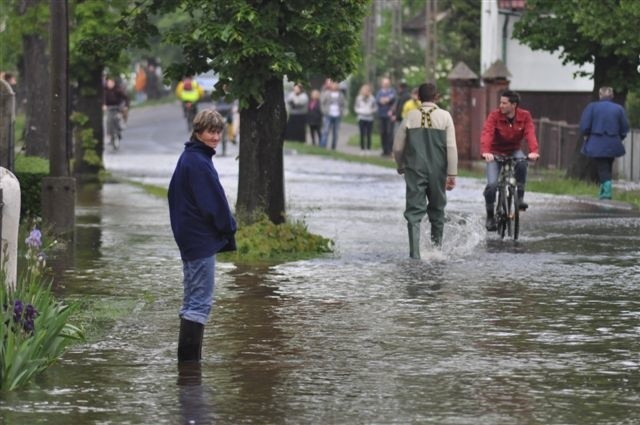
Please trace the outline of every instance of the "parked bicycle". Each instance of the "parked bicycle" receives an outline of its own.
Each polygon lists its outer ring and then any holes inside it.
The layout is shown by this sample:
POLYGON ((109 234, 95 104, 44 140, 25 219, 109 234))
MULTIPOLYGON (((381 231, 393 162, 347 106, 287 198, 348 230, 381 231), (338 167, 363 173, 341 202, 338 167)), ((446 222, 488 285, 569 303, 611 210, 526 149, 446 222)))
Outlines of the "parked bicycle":
POLYGON ((122 138, 122 132, 124 128, 124 118, 122 108, 119 106, 107 106, 107 136, 110 144, 113 150, 116 151, 118 150, 120 145, 120 141, 122 138))
POLYGON ((494 160, 500 164, 500 172, 498 180, 497 199, 495 215, 498 234, 503 240, 506 234, 514 240, 518 240, 520 223, 520 201, 517 195, 517 184, 515 174, 515 170, 517 162, 527 161, 527 158, 518 158, 510 156, 504 156, 496 155, 494 160))

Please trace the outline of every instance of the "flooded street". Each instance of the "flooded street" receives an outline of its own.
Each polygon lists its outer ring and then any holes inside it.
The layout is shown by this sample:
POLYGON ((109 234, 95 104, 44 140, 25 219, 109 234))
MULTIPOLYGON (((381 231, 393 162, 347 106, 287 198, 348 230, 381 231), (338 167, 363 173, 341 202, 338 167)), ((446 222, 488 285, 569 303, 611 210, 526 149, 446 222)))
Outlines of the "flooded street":
MULTIPOLYGON (((304 220, 310 231, 335 240, 335 253, 321 258, 268 266, 217 264, 216 301, 210 322, 205 328, 202 369, 178 372, 176 356, 182 271, 179 255, 170 232, 167 203, 127 184, 106 184, 99 194, 79 197, 77 209, 77 245, 73 265, 64 273, 64 296, 86 296, 126 312, 103 336, 74 347, 29 388, 0 396, 0 423, 77 424, 633 424, 640 420, 640 213, 623 205, 528 193, 529 210, 522 215, 520 242, 502 241, 484 230, 483 181, 463 178, 449 195, 443 251, 439 252, 423 243, 421 261, 409 260, 404 207, 404 181, 391 169, 290 153, 285 156, 287 207, 290 220, 304 220)), ((179 116, 177 104, 134 111, 120 152, 105 154, 107 168, 115 175, 166 187, 187 133, 179 116)), ((231 145, 227 156, 213 158, 232 206, 237 194, 237 148, 231 145)))

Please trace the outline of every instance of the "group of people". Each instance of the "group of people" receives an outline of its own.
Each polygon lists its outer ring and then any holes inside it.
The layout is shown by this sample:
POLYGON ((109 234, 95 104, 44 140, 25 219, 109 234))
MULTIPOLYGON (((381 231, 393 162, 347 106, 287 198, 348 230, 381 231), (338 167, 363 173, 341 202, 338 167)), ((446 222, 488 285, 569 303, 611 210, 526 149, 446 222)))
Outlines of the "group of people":
POLYGON ((342 118, 346 112, 347 107, 346 98, 344 91, 337 82, 327 79, 321 91, 314 89, 308 96, 301 84, 295 84, 291 92, 287 95, 285 100, 288 112, 288 118, 285 133, 285 139, 305 143, 306 139, 306 128, 309 128, 312 144, 325 148, 331 135, 331 149, 336 150, 338 139, 338 132, 342 118))
MULTIPOLYGON (((183 365, 200 361, 204 326, 208 320, 213 302, 216 253, 236 249, 235 234, 237 227, 215 168, 212 163, 225 124, 224 119, 217 111, 203 110, 196 115, 190 140, 185 145, 170 182, 168 195, 171 227, 183 261, 183 304, 180 310, 180 328, 178 348, 178 362, 183 365)), ((417 88, 415 103, 406 108, 390 148, 397 166, 397 172, 405 177, 406 201, 404 216, 407 222, 410 258, 420 259, 421 220, 427 215, 431 228, 430 238, 434 246, 442 246, 445 218, 446 192, 455 188, 458 169, 458 159, 454 124, 451 114, 437 105, 439 95, 434 83, 424 83, 417 88)), ((490 113, 486 119, 481 134, 481 156, 486 162, 487 183, 484 190, 487 215, 486 229, 495 231, 494 208, 500 163, 494 160, 497 154, 536 161, 539 157, 538 144, 531 114, 520 106, 520 97, 515 91, 505 90, 500 95, 498 108, 490 113), (527 153, 522 149, 522 141, 526 141, 527 153)), ((583 153, 597 161, 601 183, 600 198, 611 198, 611 166, 614 158, 624 154, 623 140, 630 128, 622 106, 612 103, 613 91, 610 87, 601 87, 600 101, 589 104, 583 112, 580 126, 585 138, 583 153)), ((308 112, 311 103, 319 102, 323 111, 324 127, 318 143, 326 144, 329 127, 338 125, 344 102, 338 86, 332 84, 326 93, 312 95, 311 102, 302 101, 303 88, 298 85, 288 99, 290 111, 308 112)), ((388 84, 378 99, 357 107, 359 112, 367 117, 363 121, 372 122, 371 115, 385 106, 388 112, 394 103, 394 95, 388 84)), ((519 161, 516 166, 517 195, 520 209, 528 209, 524 199, 528 161, 519 161)), ((364 85, 359 96, 373 99, 370 88, 364 85)), ((291 125, 299 131, 306 121, 301 121, 291 125)))

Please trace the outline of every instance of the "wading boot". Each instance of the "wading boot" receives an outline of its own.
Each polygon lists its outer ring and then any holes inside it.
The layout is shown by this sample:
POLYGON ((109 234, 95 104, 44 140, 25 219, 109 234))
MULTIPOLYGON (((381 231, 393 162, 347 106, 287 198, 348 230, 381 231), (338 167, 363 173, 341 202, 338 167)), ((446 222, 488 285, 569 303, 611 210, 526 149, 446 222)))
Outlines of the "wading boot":
POLYGON ((408 224, 409 241, 410 249, 410 258, 415 259, 421 259, 420 252, 420 224, 408 224))
POLYGON ((201 351, 203 335, 204 325, 202 324, 184 319, 181 318, 178 351, 178 362, 199 362, 201 359, 201 351))
POLYGON ((485 226, 487 231, 495 231, 497 230, 497 226, 494 215, 494 204, 491 204, 487 203, 486 206, 486 213, 487 215, 486 222, 485 226))
POLYGON ((608 200, 612 199, 612 184, 611 180, 607 180, 600 185, 600 190, 599 199, 603 199, 608 200))

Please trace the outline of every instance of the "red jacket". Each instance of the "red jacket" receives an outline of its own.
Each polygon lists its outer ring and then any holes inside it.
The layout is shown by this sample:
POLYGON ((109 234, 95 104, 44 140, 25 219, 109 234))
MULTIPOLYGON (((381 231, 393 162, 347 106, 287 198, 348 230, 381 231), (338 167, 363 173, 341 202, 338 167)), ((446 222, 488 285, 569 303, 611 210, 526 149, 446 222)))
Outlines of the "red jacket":
POLYGON ((532 118, 530 113, 524 109, 516 108, 514 119, 511 125, 504 114, 502 114, 499 109, 490 113, 484 124, 481 136, 481 154, 488 153, 509 155, 521 148, 521 143, 524 138, 527 142, 530 153, 538 153, 538 143, 532 118))

